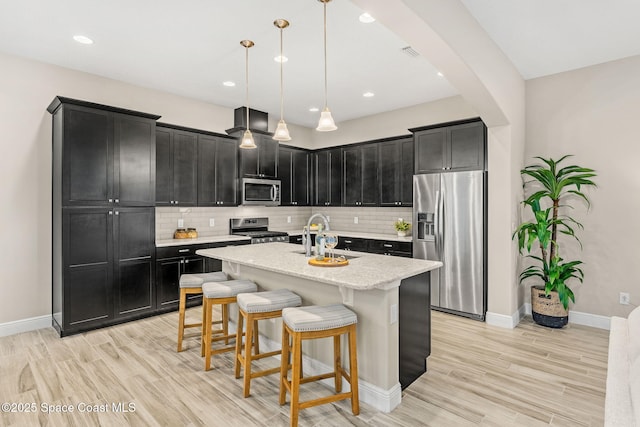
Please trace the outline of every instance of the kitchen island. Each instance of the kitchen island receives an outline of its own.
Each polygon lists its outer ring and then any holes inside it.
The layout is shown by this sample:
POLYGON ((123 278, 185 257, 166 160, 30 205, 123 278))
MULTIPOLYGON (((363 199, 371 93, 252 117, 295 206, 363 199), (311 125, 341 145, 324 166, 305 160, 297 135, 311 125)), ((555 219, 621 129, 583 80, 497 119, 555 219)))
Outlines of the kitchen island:
MULTIPOLYGON (((350 307, 358 316, 357 335, 360 400, 388 413, 401 402, 401 390, 426 370, 426 359, 430 351, 430 316, 429 271, 441 267, 441 262, 346 251, 335 251, 348 257, 349 265, 342 267, 311 267, 300 245, 281 243, 269 243, 248 246, 228 247, 199 250, 196 254, 222 260, 223 271, 232 277, 253 280, 261 290, 289 289, 301 296, 303 305, 321 305, 342 303, 350 307)), ((307 342, 303 349, 305 357, 305 373, 312 374, 332 370, 332 346, 323 340, 318 342, 307 342)), ((261 322, 260 333, 266 348, 280 348, 281 322, 261 322)), ((231 320, 237 319, 237 311, 232 311, 231 320)))

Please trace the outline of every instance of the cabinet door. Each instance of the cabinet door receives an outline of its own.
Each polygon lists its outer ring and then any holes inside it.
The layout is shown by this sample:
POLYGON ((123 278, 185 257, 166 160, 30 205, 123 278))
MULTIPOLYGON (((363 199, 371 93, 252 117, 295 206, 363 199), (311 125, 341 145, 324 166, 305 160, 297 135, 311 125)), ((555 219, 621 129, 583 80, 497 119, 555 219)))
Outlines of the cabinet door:
POLYGON ((174 151, 173 155, 174 177, 174 204, 185 206, 195 206, 197 203, 197 135, 189 132, 179 131, 174 131, 174 151))
POLYGON ((115 208, 114 216, 115 267, 116 315, 120 317, 151 311, 155 306, 153 273, 155 250, 155 208, 115 208))
POLYGON ((310 204, 309 189, 309 168, 308 153, 300 150, 293 150, 291 155, 292 195, 292 200, 295 205, 302 205, 306 206, 310 204))
POLYGON ((292 162, 293 150, 286 147, 280 147, 278 156, 279 160, 278 161, 279 165, 278 170, 278 178, 281 182, 281 205, 291 205, 295 204, 293 193, 293 167, 292 162))
POLYGON ((108 208, 65 208, 62 213, 63 243, 63 313, 62 326, 66 333, 74 330, 87 329, 99 326, 113 319, 114 313, 112 278, 113 264, 112 260, 113 246, 112 233, 113 211, 108 208))
POLYGON ((362 165, 361 169, 362 171, 361 206, 377 206, 379 202, 378 173, 378 152, 376 143, 375 144, 361 146, 362 165))
POLYGON ((330 200, 330 177, 329 173, 330 161, 330 151, 319 151, 314 154, 315 166, 315 177, 314 206, 323 206, 329 204, 330 200))
POLYGON ((399 175, 400 176, 399 195, 399 204, 403 206, 412 206, 413 202, 413 192, 414 148, 414 143, 413 138, 407 138, 399 142, 400 147, 401 159, 399 175))
POLYGON ((215 206, 217 201, 216 186, 217 142, 215 137, 206 135, 198 135, 198 183, 197 187, 198 195, 198 206, 215 206))
POLYGON ((156 128, 156 206, 167 206, 172 204, 173 198, 173 150, 172 133, 170 130, 162 128, 156 128))
POLYGON ((360 148, 356 147, 354 148, 345 148, 343 151, 343 163, 344 167, 343 192, 344 199, 343 204, 349 206, 361 205, 362 173, 361 167, 362 168, 360 148))
POLYGON ((447 133, 446 128, 437 128, 418 132, 414 135, 415 141, 415 173, 440 172, 445 168, 445 145, 447 133))
POLYGON ((399 201, 400 183, 399 179, 401 163, 401 152, 396 141, 389 141, 378 144, 379 156, 379 164, 380 172, 379 176, 380 200, 380 206, 397 206, 399 201))
POLYGON ((454 170, 480 170, 484 169, 484 143, 485 139, 484 134, 484 126, 482 122, 476 122, 449 127, 449 144, 448 157, 449 169, 454 170))
MULTIPOLYGON (((239 177, 255 177, 259 175, 258 164, 259 148, 254 149, 239 149, 240 168, 239 169, 239 177)), ((258 145, 259 141, 255 134, 254 134, 254 139, 258 145)))
POLYGON ((328 173, 329 179, 329 196, 328 205, 333 206, 340 206, 342 203, 342 149, 338 148, 328 150, 329 154, 329 169, 328 173))
POLYGON ((155 202, 155 163, 156 159, 155 146, 155 120, 134 116, 114 113, 114 198, 119 200, 118 204, 122 206, 153 206, 155 202))
POLYGON ((62 164, 62 200, 63 206, 82 205, 109 205, 113 190, 113 145, 112 118, 111 114, 105 111, 69 105, 64 105, 64 117, 63 134, 62 139, 64 143, 62 164))
POLYGON ((278 155, 279 145, 278 141, 273 140, 271 136, 267 135, 260 135, 259 141, 255 141, 258 146, 259 156, 258 163, 259 175, 265 177, 277 177, 278 173, 278 155))
POLYGON ((237 205, 237 166, 238 146, 236 141, 231 139, 219 138, 216 145, 216 176, 215 174, 217 201, 219 205, 232 206, 237 205))
POLYGON ((157 309, 161 310, 169 307, 173 308, 177 307, 179 299, 179 281, 181 269, 182 258, 167 258, 156 261, 156 305, 157 309))

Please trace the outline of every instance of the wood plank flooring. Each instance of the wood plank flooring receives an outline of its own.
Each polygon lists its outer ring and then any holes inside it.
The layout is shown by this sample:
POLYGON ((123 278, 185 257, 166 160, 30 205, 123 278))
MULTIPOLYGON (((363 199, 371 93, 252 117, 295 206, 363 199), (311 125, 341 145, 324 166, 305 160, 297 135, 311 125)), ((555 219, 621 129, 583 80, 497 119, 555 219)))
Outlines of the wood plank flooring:
MULTIPOLYGON (((276 375, 252 380, 251 398, 242 399, 241 381, 234 378, 231 353, 212 358, 214 369, 204 373, 197 337, 186 338, 184 352, 176 354, 177 312, 164 315, 60 339, 51 328, 0 338, 0 403, 10 402, 23 413, 0 411, 0 426, 200 426, 288 426, 289 405, 278 406, 276 375), (60 412, 69 404, 73 412, 60 412), (129 411, 116 411, 113 404, 129 411)), ((573 325, 560 330, 542 328, 526 318, 512 331, 437 312, 432 313, 432 354, 428 361, 428 372, 404 391, 402 404, 390 414, 381 413, 362 403, 359 417, 352 416, 348 400, 301 411, 300 426, 518 426, 603 426, 608 331, 573 325)), ((319 384, 309 384, 302 397, 320 396, 327 388, 319 384)), ((199 308, 188 310, 188 317, 198 319, 199 308)), ((263 364, 278 363, 266 360, 263 364)))

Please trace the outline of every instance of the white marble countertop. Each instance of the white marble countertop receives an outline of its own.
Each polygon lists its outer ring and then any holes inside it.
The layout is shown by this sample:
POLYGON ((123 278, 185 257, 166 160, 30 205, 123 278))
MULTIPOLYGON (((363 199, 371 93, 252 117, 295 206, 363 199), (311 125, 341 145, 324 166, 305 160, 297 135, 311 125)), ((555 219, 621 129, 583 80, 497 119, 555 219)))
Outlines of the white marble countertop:
POLYGON ((156 240, 156 247, 165 247, 187 245, 209 243, 227 242, 230 241, 250 240, 250 237, 245 236, 231 235, 224 235, 220 236, 211 236, 194 238, 186 239, 170 239, 156 240))
POLYGON ((349 265, 341 267, 317 267, 309 265, 300 244, 276 243, 265 243, 265 244, 234 246, 199 250, 195 252, 199 255, 219 259, 230 263, 243 265, 287 275, 358 290, 385 289, 399 286, 402 279, 410 277, 441 267, 442 263, 438 261, 434 261, 347 251, 335 250, 337 255, 343 254, 354 258, 349 259, 349 265))
MULTIPOLYGON (((381 240, 404 242, 412 242, 411 234, 405 237, 400 237, 396 235, 390 234, 375 233, 357 232, 350 231, 336 230, 331 229, 330 231, 340 236, 344 236, 358 238, 381 240)), ((286 231, 291 236, 295 236, 302 235, 302 230, 297 231, 286 231)), ((316 232, 316 229, 311 231, 312 234, 316 232)))

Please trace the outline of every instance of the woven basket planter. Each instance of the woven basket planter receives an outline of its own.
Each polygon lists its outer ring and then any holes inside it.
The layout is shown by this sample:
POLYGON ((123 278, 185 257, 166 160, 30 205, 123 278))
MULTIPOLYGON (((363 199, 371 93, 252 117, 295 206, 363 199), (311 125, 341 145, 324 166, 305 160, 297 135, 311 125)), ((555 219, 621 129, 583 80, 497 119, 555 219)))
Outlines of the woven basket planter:
POLYGON ((540 325, 553 328, 561 328, 568 324, 568 312, 561 303, 557 291, 552 291, 546 296, 544 286, 533 286, 531 289, 531 294, 532 316, 534 321, 540 325))

